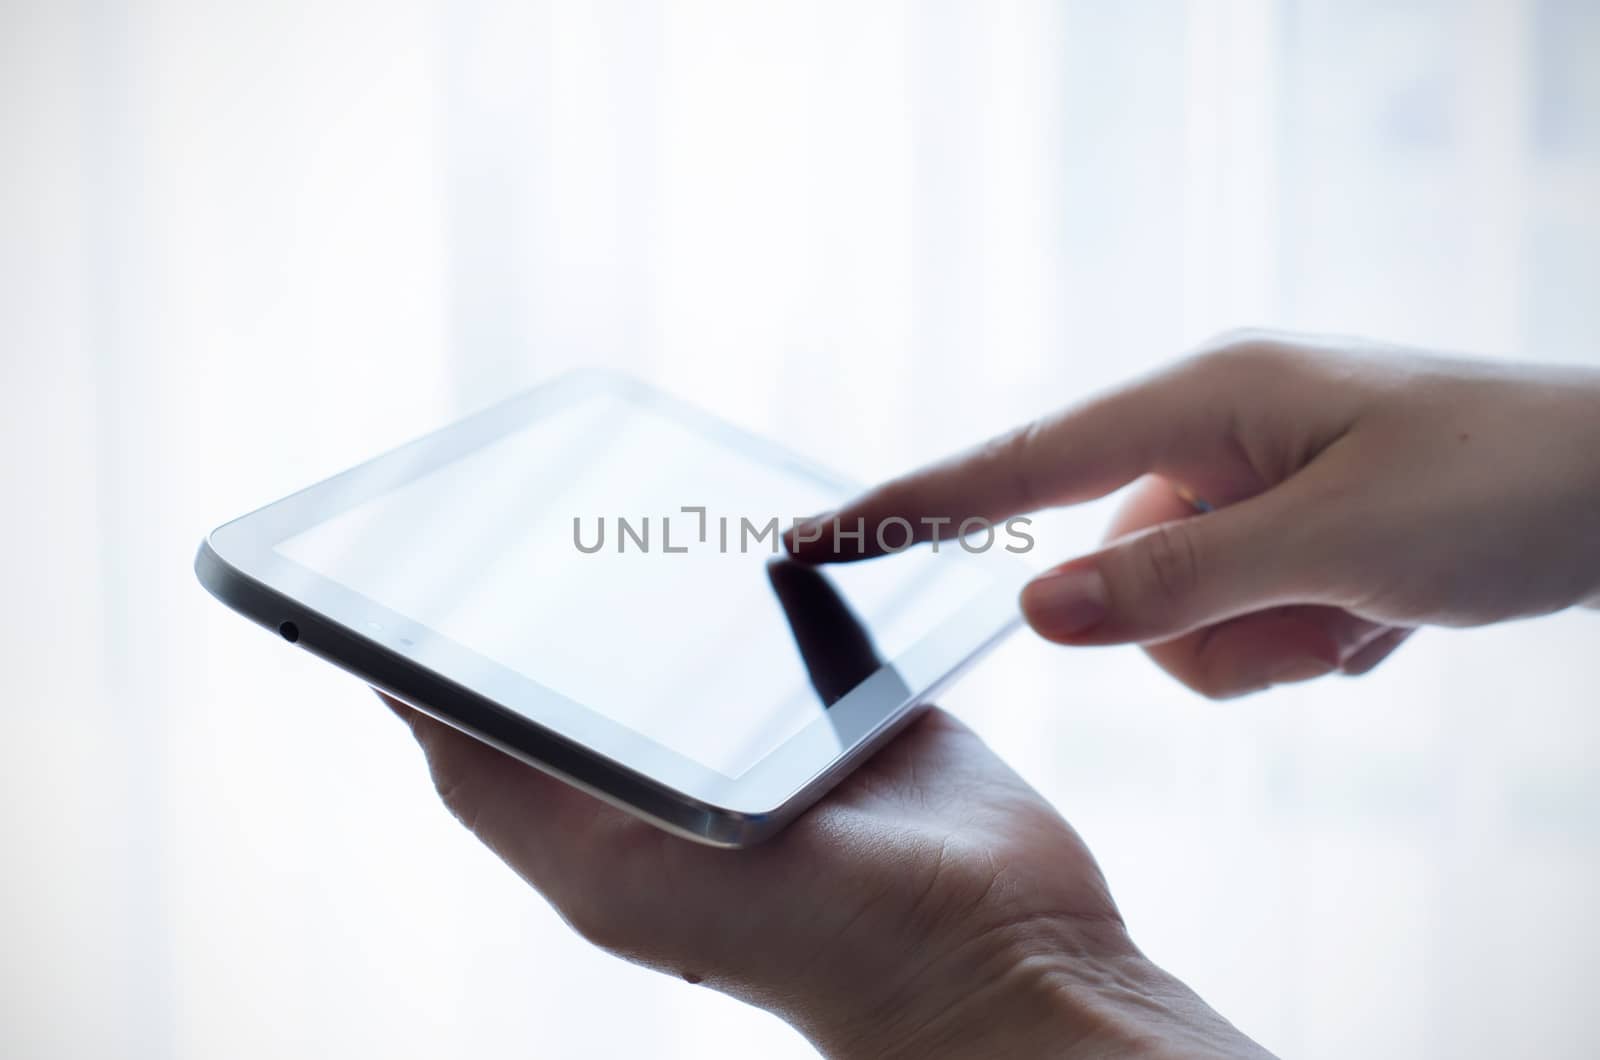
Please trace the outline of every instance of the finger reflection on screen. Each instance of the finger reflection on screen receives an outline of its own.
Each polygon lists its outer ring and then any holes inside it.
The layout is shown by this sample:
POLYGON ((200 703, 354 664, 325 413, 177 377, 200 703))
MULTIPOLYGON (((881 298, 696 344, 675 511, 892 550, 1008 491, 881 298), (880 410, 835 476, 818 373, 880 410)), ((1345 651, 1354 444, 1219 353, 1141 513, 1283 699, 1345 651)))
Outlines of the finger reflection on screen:
POLYGON ((783 557, 767 563, 768 578, 782 607, 810 679, 825 706, 831 706, 885 665, 863 623, 821 569, 783 557))

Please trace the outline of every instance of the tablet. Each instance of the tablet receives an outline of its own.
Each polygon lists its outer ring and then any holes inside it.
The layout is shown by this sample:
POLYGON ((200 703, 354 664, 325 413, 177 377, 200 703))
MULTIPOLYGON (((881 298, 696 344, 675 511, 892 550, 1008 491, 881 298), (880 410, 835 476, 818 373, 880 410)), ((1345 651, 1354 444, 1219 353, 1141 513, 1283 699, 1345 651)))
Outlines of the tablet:
POLYGON ((819 568, 787 561, 779 533, 855 493, 851 484, 634 380, 584 372, 538 388, 219 527, 200 546, 195 568, 203 585, 223 603, 406 703, 676 834, 719 846, 743 846, 772 835, 892 736, 939 687, 1016 624, 1016 593, 1028 571, 990 535, 981 548, 952 540, 869 561, 819 568))

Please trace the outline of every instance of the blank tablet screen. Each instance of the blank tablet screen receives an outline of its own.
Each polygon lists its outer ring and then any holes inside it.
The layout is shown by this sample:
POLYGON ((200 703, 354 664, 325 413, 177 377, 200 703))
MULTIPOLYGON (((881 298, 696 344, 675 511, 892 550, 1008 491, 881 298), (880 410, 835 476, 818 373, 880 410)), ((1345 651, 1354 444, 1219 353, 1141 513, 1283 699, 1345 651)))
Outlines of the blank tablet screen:
MULTIPOLYGON (((828 708, 841 691, 821 689, 798 650, 793 608, 784 607, 769 566, 781 548, 776 531, 843 500, 833 484, 764 450, 751 451, 646 399, 605 390, 587 394, 461 457, 277 543, 281 555, 711 770, 735 779, 828 708)), ((891 558, 834 566, 804 576, 825 579, 854 614, 881 658, 893 659, 994 584, 990 572, 950 542, 935 555, 925 547, 891 558)))

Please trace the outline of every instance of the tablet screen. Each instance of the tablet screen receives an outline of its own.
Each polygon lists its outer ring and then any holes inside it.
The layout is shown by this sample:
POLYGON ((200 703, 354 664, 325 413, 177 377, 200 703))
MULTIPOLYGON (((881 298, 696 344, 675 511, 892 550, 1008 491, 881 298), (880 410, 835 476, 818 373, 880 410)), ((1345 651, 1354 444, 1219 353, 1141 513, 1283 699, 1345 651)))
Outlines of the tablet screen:
POLYGON ((953 543, 881 559, 785 574, 773 568, 778 529, 839 503, 839 489, 801 466, 736 444, 645 399, 605 390, 582 396, 457 459, 276 543, 282 556, 721 775, 737 779, 871 672, 858 661, 864 651, 891 660, 993 585, 991 574, 953 543), (846 655, 842 671, 825 656, 836 647, 846 655))

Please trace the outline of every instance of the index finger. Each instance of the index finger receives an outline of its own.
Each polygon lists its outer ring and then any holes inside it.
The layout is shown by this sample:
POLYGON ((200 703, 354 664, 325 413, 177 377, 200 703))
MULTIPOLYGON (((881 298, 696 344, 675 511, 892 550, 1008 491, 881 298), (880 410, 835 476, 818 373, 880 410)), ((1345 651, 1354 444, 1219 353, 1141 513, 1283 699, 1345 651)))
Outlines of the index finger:
POLYGON ((1105 496, 1147 472, 1165 473, 1212 497, 1238 491, 1241 478, 1250 471, 1229 439, 1230 397, 1215 380, 1181 365, 1018 428, 969 450, 876 487, 832 513, 816 517, 790 530, 785 539, 791 555, 816 563, 870 558, 917 543, 958 537, 963 523, 978 519, 989 524, 1046 507, 1077 503, 1105 496))

